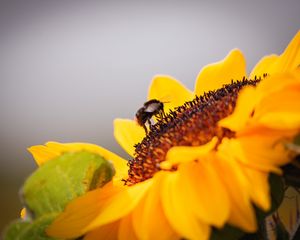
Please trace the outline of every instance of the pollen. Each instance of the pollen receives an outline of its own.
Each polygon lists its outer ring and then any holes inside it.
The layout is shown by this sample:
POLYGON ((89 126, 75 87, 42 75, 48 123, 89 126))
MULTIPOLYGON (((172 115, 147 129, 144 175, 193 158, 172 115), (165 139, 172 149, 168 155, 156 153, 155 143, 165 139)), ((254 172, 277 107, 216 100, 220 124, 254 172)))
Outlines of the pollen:
MULTIPOLYGON (((158 120, 154 125, 150 126, 150 131, 142 141, 135 145, 135 151, 134 158, 128 161, 129 170, 127 179, 123 179, 126 185, 132 185, 146 180, 153 177, 156 172, 165 170, 160 168, 160 163, 164 161, 167 153, 169 149, 175 146, 200 146, 209 142, 214 137, 218 137, 219 144, 224 137, 231 138, 235 136, 235 133, 225 128, 218 126, 218 122, 232 113, 235 107, 239 91, 245 86, 254 86, 261 80, 256 78, 251 81, 245 78, 240 81, 231 82, 231 84, 225 85, 219 90, 207 92, 201 96, 197 96, 191 101, 186 102, 182 105, 172 110, 163 118, 158 120)), ((176 167, 166 170, 169 171, 176 171, 176 167)))

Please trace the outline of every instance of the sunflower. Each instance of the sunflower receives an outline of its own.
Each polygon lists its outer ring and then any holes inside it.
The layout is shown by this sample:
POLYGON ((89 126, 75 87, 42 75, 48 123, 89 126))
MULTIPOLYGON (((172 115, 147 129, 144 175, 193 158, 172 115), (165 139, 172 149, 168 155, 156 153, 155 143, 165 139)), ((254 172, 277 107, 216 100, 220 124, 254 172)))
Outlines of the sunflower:
POLYGON ((85 150, 97 153, 114 163, 116 174, 111 182, 101 188, 89 192, 71 202, 47 230, 48 235, 63 238, 76 238, 84 235, 86 240, 99 239, 209 239, 213 227, 222 228, 226 223, 235 226, 246 232, 255 232, 257 228, 254 206, 266 211, 270 209, 270 192, 268 178, 271 172, 281 174, 280 167, 290 161, 289 151, 284 147, 300 130, 300 71, 298 67, 300 63, 300 32, 298 32, 281 56, 272 55, 261 59, 247 79, 245 59, 239 50, 232 50, 225 59, 217 63, 206 66, 198 75, 194 92, 188 90, 176 80, 168 76, 155 76, 149 90, 148 99, 161 99, 167 95, 169 103, 165 104, 166 116, 151 126, 148 135, 134 120, 116 119, 114 123, 115 137, 120 144, 132 157, 128 162, 105 149, 95 145, 78 143, 72 144, 48 143, 44 146, 35 146, 29 149, 37 161, 41 163, 60 155, 64 152, 85 150))

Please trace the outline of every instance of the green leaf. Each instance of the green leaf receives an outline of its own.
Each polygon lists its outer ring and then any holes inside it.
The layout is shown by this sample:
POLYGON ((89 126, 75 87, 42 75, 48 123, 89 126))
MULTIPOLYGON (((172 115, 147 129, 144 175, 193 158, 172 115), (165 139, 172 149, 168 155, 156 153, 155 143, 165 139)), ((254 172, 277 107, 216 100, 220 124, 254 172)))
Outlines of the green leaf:
POLYGON ((290 151, 294 153, 294 159, 288 164, 282 167, 283 171, 283 176, 285 180, 285 183, 289 186, 296 187, 294 188, 299 188, 300 186, 300 134, 294 138, 293 143, 290 143, 286 144, 286 146, 290 151))
POLYGON ((237 240, 241 238, 245 233, 241 230, 237 228, 230 225, 226 225, 221 229, 214 228, 211 235, 210 240, 237 240))
POLYGON ((267 213, 267 215, 271 214, 273 212, 278 209, 284 198, 284 194, 285 190, 284 187, 284 183, 282 177, 274 174, 270 174, 269 180, 271 197, 271 208, 267 213))
POLYGON ((4 240, 17 240, 21 239, 20 236, 26 228, 30 226, 31 223, 27 221, 14 221, 6 230, 5 228, 4 235, 5 235, 4 240))
POLYGON ((57 215, 58 214, 49 214, 39 218, 32 222, 26 221, 17 221, 13 223, 9 226, 5 232, 5 235, 4 240, 52 240, 57 239, 46 236, 44 229, 54 220, 57 215))
POLYGON ((26 181, 22 190, 22 199, 26 208, 26 218, 30 220, 16 221, 9 226, 5 232, 4 240, 54 240, 45 234, 45 230, 64 209, 67 204, 72 200, 82 195, 86 192, 93 189, 101 187, 106 183, 111 180, 114 174, 114 170, 112 164, 99 155, 83 151, 79 152, 66 153, 52 160, 47 162, 35 171, 26 181))
POLYGON ((289 240, 290 238, 288 231, 286 229, 283 224, 280 220, 281 219, 277 219, 276 227, 276 231, 275 229, 276 233, 277 239, 284 240, 289 240))
POLYGON ((25 206, 33 216, 35 219, 48 213, 57 213, 62 212, 66 205, 72 200, 88 191, 102 186, 112 178, 114 171, 110 163, 100 156, 89 152, 78 152, 74 153, 66 153, 57 158, 47 162, 34 172, 26 181, 23 188, 22 194, 25 206))
POLYGON ((292 239, 295 240, 296 240, 300 239, 300 227, 299 225, 292 239))
POLYGON ((295 157, 295 159, 291 163, 286 165, 282 167, 284 180, 285 180, 285 184, 288 186, 291 186, 295 188, 300 188, 300 155, 299 155, 295 157))

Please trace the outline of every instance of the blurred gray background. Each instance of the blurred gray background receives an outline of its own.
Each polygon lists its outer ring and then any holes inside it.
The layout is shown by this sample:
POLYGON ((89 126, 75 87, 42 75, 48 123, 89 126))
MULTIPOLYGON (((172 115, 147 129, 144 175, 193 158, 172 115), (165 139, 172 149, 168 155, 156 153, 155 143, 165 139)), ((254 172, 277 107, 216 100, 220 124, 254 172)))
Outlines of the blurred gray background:
POLYGON ((249 71, 262 56, 271 53, 280 53, 300 27, 300 1, 210 1, 53 1, 20 1, 8 0, 0 2, 0 152, 1 159, 0 178, 1 193, 0 216, 0 232, 6 222, 18 217, 21 205, 18 199, 18 191, 24 180, 36 167, 26 148, 32 145, 41 144, 50 140, 66 142, 81 141, 96 143, 127 157, 114 140, 112 121, 116 117, 132 118, 137 110, 145 100, 149 83, 155 74, 166 74, 171 75, 182 81, 187 87, 193 89, 195 79, 202 66, 221 59, 233 48, 238 47, 245 53, 249 71))

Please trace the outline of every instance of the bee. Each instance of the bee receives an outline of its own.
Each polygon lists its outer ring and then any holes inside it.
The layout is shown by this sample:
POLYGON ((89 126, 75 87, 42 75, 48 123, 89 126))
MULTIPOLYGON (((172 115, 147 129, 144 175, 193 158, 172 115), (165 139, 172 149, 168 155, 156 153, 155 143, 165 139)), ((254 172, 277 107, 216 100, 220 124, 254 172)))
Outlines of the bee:
POLYGON ((161 119, 165 116, 164 107, 164 103, 158 100, 154 99, 153 99, 144 103, 143 107, 140 108, 136 113, 136 119, 137 123, 145 129, 146 134, 147 136, 148 131, 146 125, 146 121, 150 127, 151 125, 151 119, 154 115, 157 119, 161 119))

